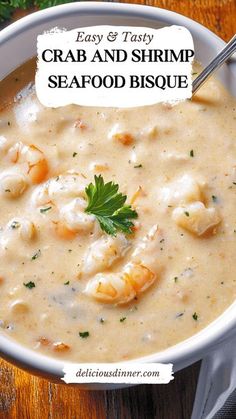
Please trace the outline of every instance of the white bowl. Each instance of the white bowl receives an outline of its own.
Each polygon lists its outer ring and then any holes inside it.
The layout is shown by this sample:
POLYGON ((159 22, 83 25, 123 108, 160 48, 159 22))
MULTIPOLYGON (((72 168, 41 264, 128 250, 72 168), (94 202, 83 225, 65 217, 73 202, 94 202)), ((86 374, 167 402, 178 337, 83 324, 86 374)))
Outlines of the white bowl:
MULTIPOLYGON (((55 26, 64 27, 68 29, 101 24, 142 26, 158 28, 173 24, 185 26, 189 29, 194 39, 196 58, 204 65, 222 49, 224 42, 210 31, 194 21, 175 13, 161 9, 151 7, 113 3, 82 2, 62 5, 32 14, 9 26, 0 32, 0 80, 11 71, 36 54, 36 38, 38 34, 55 26)), ((214 347, 231 335, 236 325, 236 303, 228 308, 225 312, 207 327, 192 337, 163 351, 138 359, 141 362, 154 362, 173 363, 175 372, 202 358, 214 347)), ((61 382, 63 362, 59 360, 47 357, 26 348, 7 337, 0 335, 0 352, 2 357, 24 369, 47 378, 55 382, 61 382)), ((232 59, 229 65, 224 65, 217 75, 232 94, 236 95, 236 61, 232 59)), ((79 387, 91 389, 101 389, 119 387, 110 385, 93 385, 87 384, 79 387)))

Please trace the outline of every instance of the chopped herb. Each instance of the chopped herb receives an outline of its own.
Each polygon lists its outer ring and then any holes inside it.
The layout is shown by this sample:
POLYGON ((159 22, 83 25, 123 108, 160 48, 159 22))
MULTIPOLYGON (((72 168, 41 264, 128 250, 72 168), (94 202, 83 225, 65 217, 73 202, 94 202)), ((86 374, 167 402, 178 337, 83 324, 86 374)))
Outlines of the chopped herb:
POLYGON ((224 281, 222 281, 221 284, 222 286, 224 283, 224 281))
POLYGON ((29 283, 24 283, 24 286, 30 289, 34 288, 35 287, 35 283, 31 281, 27 282, 29 283))
POLYGON ((122 317, 121 319, 120 317, 120 322, 124 322, 126 319, 126 317, 122 317))
POLYGON ((214 195, 212 195, 212 200, 213 202, 217 202, 217 197, 214 195))
POLYGON ((143 167, 142 164, 137 164, 139 165, 135 165, 134 168, 142 168, 143 167))
POLYGON ((10 193, 11 192, 10 189, 5 189, 5 192, 9 192, 10 193))
POLYGON ((8 122, 8 126, 12 125, 11 124, 9 120, 8 122))
POLYGON ((235 184, 236 186, 236 182, 232 182, 234 186, 235 184))
POLYGON ((198 74, 198 72, 193 72, 192 74, 193 76, 198 74))
POLYGON ((101 317, 100 319, 100 323, 104 323, 105 322, 104 318, 101 317))
POLYGON ((83 332, 79 332, 79 335, 81 338, 85 338, 89 337, 89 332, 87 331, 83 332))
POLYGON ((72 251, 72 249, 68 249, 68 252, 71 253, 72 251))
POLYGON ((63 284, 65 285, 69 285, 70 281, 68 279, 68 281, 63 284))
POLYGON ((128 196, 118 193, 119 185, 112 182, 104 183, 104 178, 100 175, 98 176, 94 175, 95 184, 90 183, 86 188, 85 191, 88 198, 88 205, 85 212, 95 215, 99 223, 102 230, 111 235, 115 236, 118 231, 122 231, 124 233, 131 234, 134 225, 131 220, 137 218, 138 214, 130 205, 124 205, 128 196))
POLYGON ((59 181, 59 176, 57 176, 56 179, 56 181, 59 181))
POLYGON ((187 217, 189 217, 189 212, 186 211, 184 212, 187 217))
POLYGON ((178 277, 176 275, 174 278, 174 282, 176 283, 178 279, 178 277))
POLYGON ((164 238, 160 240, 160 243, 162 243, 166 240, 164 238))
POLYGON ((194 150, 191 150, 190 153, 190 157, 194 157, 194 150))
POLYGON ((234 233, 236 233, 236 229, 235 228, 234 233))
POLYGON ((172 208, 172 205, 168 205, 168 208, 172 208))
POLYGON ((73 153, 73 157, 77 157, 75 156, 79 153, 75 152, 73 153))
POLYGON ((53 208, 51 206, 46 208, 41 208, 40 211, 40 213, 44 213, 50 210, 51 209, 53 208))
POLYGON ((198 316, 196 312, 194 312, 194 315, 193 313, 192 317, 196 322, 198 320, 198 316))
POLYGON ((30 259, 35 260, 41 255, 41 250, 39 249, 32 257, 32 258, 30 259))
POLYGON ((16 221, 13 221, 11 225, 11 228, 14 229, 18 229, 20 227, 20 223, 16 221))

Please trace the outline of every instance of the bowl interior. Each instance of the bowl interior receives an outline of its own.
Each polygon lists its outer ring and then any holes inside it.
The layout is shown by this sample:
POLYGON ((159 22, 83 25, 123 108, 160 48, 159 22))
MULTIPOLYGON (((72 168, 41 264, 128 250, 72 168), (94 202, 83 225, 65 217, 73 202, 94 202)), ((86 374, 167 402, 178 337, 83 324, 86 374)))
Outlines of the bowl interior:
MULTIPOLYGON (((143 26, 157 28, 172 24, 183 25, 189 29, 193 37, 195 47, 196 59, 205 66, 222 48, 225 43, 211 32, 195 22, 180 15, 160 9, 133 5, 102 3, 92 3, 74 3, 56 7, 45 11, 35 13, 17 22, 3 30, 0 34, 0 55, 1 59, 0 74, 0 80, 11 71, 36 54, 36 43, 37 35, 56 26, 68 29, 105 24, 143 26)), ((234 304, 217 319, 206 328, 197 334, 183 342, 162 352, 144 357, 141 361, 152 362, 156 361, 163 362, 174 362, 176 370, 181 368, 201 358, 210 347, 217 341, 226 337, 236 325, 236 304, 234 304)), ((4 336, 0 336, 0 350, 4 357, 27 369, 32 369, 36 372, 52 377, 60 377, 62 373, 62 362, 48 358, 22 347, 4 336)), ((232 94, 236 95, 236 60, 232 59, 229 65, 224 65, 217 75, 232 94)))

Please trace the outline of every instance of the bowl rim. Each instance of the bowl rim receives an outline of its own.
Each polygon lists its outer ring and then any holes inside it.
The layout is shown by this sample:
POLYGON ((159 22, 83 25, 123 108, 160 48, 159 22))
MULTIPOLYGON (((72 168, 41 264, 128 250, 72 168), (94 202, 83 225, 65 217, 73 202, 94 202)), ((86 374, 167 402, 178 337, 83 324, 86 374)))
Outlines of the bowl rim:
MULTIPOLYGON (((40 23, 45 23, 58 17, 69 15, 80 12, 80 16, 87 15, 92 15, 123 16, 135 18, 146 19, 154 22, 158 20, 166 24, 183 25, 192 31, 196 36, 200 34, 211 38, 220 49, 225 45, 225 42, 207 28, 195 21, 178 13, 156 7, 132 4, 116 3, 84 2, 79 3, 69 3, 57 6, 41 11, 36 12, 13 23, 0 31, 0 46, 6 42, 40 23)), ((236 311, 233 303, 218 317, 206 327, 197 333, 175 345, 162 351, 155 352, 149 355, 123 362, 133 363, 137 362, 144 363, 155 362, 174 363, 174 368, 182 365, 194 358, 200 359, 202 354, 207 352, 218 342, 222 341, 236 325, 236 311)), ((78 362, 70 362, 50 357, 30 349, 12 339, 4 334, 0 335, 0 355, 12 363, 19 366, 24 369, 29 369, 35 373, 49 378, 53 378, 57 379, 63 376, 63 366, 70 364, 78 364, 78 362)))

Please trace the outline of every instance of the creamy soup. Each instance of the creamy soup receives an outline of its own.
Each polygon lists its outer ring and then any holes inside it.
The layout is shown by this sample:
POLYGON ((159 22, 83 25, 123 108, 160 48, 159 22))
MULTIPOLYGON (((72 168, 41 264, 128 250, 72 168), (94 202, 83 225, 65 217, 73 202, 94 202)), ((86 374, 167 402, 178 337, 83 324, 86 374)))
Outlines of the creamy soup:
POLYGON ((108 362, 132 359, 168 348, 198 332, 223 312, 235 300, 236 286, 236 209, 236 103, 218 82, 211 78, 194 99, 174 106, 165 104, 133 109, 86 108, 73 105, 56 109, 44 108, 36 98, 33 81, 35 65, 31 60, 0 83, 0 306, 0 320, 1 332, 30 348, 50 356, 81 362, 108 362), (133 215, 120 220, 122 225, 114 224, 121 213, 107 215, 100 219, 94 209, 88 210, 91 197, 95 190, 95 177, 101 188, 96 192, 106 211, 109 199, 101 195, 102 189, 110 190, 116 184, 120 194, 127 195, 125 212, 133 215), (114 230, 104 229, 104 220, 111 223, 114 230))

